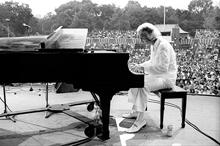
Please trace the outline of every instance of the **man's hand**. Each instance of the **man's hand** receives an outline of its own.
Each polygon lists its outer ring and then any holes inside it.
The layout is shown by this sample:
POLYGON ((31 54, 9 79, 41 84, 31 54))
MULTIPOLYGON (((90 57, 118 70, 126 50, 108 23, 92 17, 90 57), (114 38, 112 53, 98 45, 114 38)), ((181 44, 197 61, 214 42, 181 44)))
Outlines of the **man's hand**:
POLYGON ((144 73, 144 68, 138 64, 137 63, 134 63, 130 64, 130 66, 132 70, 133 71, 139 73, 144 73))

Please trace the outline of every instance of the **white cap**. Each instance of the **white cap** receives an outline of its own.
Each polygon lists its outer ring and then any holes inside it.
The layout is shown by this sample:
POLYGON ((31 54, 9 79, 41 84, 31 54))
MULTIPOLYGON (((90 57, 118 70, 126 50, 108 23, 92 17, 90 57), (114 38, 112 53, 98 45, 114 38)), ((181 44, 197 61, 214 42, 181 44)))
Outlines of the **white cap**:
POLYGON ((144 28, 148 28, 152 30, 152 34, 153 38, 159 38, 157 37, 161 36, 161 34, 158 28, 153 25, 154 24, 149 23, 145 22, 147 23, 144 23, 139 26, 138 25, 137 32, 137 33, 139 36, 144 28))

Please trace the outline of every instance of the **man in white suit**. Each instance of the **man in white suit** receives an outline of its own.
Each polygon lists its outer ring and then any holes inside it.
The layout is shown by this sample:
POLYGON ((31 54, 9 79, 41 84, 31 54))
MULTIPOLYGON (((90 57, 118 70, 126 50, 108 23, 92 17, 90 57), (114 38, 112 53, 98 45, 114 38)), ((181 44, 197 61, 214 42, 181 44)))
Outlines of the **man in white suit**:
POLYGON ((126 130, 126 132, 131 133, 137 132, 147 124, 144 118, 144 112, 147 106, 148 94, 152 91, 168 88, 173 88, 176 83, 177 73, 176 53, 171 45, 167 40, 163 39, 159 30, 153 25, 149 23, 144 23, 137 28, 137 33, 143 43, 151 44, 151 51, 150 60, 140 64, 134 64, 134 68, 138 70, 143 69, 145 74, 144 88, 131 88, 128 92, 128 101, 133 104, 132 110, 130 113, 122 115, 125 118, 136 118, 135 122, 131 127, 126 130))

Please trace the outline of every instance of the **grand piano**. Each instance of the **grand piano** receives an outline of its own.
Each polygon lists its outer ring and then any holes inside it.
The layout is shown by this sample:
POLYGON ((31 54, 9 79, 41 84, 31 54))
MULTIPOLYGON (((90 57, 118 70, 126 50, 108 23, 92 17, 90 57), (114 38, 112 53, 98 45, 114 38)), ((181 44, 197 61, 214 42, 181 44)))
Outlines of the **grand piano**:
MULTIPOLYGON (((90 127, 85 131, 86 135, 90 137, 96 131, 96 135, 102 140, 109 139, 109 125, 110 103, 113 96, 120 91, 125 91, 130 89, 128 88, 139 88, 144 86, 144 75, 140 74, 135 74, 130 71, 128 67, 129 53, 115 53, 105 52, 99 53, 75 49, 58 49, 54 48, 52 49, 40 49, 29 51, 0 51, 0 60, 1 64, 0 79, 1 84, 18 83, 44 83, 63 82, 71 84, 76 88, 91 92, 99 97, 99 102, 102 113, 102 125, 97 125, 85 118, 90 127), (95 129, 99 127, 97 132, 95 129)), ((31 112, 8 112, 6 113, 0 114, 0 117, 5 117, 31 112)), ((75 115, 67 108, 62 108, 61 111, 70 116, 75 117, 75 115)), ((47 107, 47 110, 52 107, 47 107)))

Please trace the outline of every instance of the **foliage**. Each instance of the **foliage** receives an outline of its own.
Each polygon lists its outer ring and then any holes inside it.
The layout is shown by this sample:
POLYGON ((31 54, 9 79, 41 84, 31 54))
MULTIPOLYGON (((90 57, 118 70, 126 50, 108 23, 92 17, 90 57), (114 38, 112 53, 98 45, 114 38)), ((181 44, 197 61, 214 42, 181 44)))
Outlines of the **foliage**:
POLYGON ((216 7, 211 11, 210 12, 207 16, 208 17, 205 17, 204 23, 204 27, 209 29, 216 28, 214 29, 219 29, 220 31, 220 8, 218 7, 216 7))
POLYGON ((212 11, 213 8, 212 3, 213 3, 212 0, 192 0, 189 5, 188 8, 190 12, 203 15, 204 16, 205 16, 211 11, 212 11))
POLYGON ((20 4, 17 2, 9 1, 11 2, 6 2, 0 5, 0 17, 2 22, 5 26, 9 25, 10 31, 16 34, 17 35, 21 35, 25 34, 26 29, 23 25, 23 23, 28 24, 30 20, 33 16, 32 14, 32 10, 28 7, 30 6, 26 4, 20 4))
MULTIPOLYGON (((73 0, 61 5, 56 9, 54 14, 49 12, 45 17, 41 18, 37 18, 33 16, 32 11, 27 4, 21 4, 13 1, 7 2, 0 4, 0 36, 7 36, 7 34, 19 36, 26 35, 28 31, 31 35, 40 34, 48 34, 60 26, 74 28, 80 28, 85 27, 89 29, 89 31, 96 30, 115 30, 113 29, 122 30, 135 30, 140 23, 149 22, 155 24, 163 24, 164 18, 164 8, 163 6, 152 8, 146 6, 142 7, 137 1, 133 0, 128 1, 128 2, 124 8, 119 8, 112 4, 110 5, 98 5, 94 3, 90 0, 85 0, 79 1, 73 0), (26 30, 28 29, 24 27, 23 23, 31 26, 31 30, 26 30)), ((166 24, 179 24, 183 30, 190 32, 191 35, 194 35, 196 29, 208 28, 209 29, 220 29, 220 7, 213 7, 212 0, 192 0, 188 6, 188 10, 173 9, 172 7, 166 7, 166 24)))

